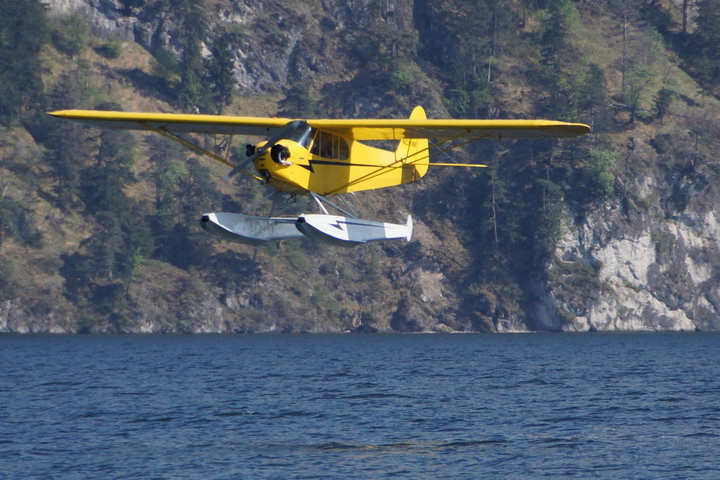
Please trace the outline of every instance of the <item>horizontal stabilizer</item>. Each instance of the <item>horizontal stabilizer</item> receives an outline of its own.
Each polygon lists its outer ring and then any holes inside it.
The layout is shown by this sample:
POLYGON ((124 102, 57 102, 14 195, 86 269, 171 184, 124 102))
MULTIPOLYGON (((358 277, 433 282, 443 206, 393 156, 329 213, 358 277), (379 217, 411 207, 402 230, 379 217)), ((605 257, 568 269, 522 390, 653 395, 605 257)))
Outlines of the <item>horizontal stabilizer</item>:
POLYGON ((319 214, 301 215, 297 220, 297 229, 307 236, 326 243, 344 246, 352 246, 378 240, 395 239, 404 239, 411 241, 413 227, 412 220, 409 215, 406 225, 387 223, 342 216, 319 214))
POLYGON ((255 245, 267 241, 301 237, 302 235, 295 226, 297 217, 258 217, 232 213, 209 213, 202 216, 201 221, 202 227, 214 234, 231 241, 249 245, 255 245))

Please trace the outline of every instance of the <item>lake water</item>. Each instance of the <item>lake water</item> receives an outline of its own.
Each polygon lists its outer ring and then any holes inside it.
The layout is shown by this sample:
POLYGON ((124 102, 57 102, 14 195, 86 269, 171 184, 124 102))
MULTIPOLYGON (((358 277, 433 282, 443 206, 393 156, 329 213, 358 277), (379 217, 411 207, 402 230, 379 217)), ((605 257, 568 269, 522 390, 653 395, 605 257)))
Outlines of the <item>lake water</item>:
POLYGON ((364 335, 138 336, 0 336, 0 479, 247 479, 498 478, 719 479, 720 471, 720 334, 685 334, 364 335))

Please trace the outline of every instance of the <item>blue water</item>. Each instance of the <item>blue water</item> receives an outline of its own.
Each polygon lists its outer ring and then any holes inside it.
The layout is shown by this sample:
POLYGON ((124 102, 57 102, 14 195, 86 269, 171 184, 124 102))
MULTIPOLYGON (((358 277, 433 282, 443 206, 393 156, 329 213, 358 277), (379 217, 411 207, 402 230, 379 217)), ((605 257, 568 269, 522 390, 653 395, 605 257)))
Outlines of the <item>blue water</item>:
POLYGON ((0 479, 135 479, 443 478, 720 479, 720 334, 531 334, 521 335, 285 335, 213 336, 0 336, 0 479))

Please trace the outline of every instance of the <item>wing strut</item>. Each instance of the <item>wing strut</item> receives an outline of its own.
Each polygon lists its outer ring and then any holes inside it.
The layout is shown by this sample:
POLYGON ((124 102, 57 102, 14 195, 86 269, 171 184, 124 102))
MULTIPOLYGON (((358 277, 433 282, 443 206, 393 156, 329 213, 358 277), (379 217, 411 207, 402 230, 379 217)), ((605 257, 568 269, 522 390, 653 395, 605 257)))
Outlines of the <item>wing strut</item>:
POLYGON ((353 215, 352 216, 356 218, 359 218, 359 216, 352 207, 347 200, 343 196, 339 196, 340 199, 348 209, 353 215))
POLYGON ((313 197, 320 205, 321 209, 323 210, 325 214, 328 214, 327 210, 324 207, 321 202, 324 202, 333 207, 345 215, 354 218, 359 218, 353 212, 349 212, 330 201, 326 198, 316 193, 311 191, 310 193, 313 197))
MULTIPOLYGON (((432 145, 430 145, 426 148, 413 153, 413 154, 402 159, 394 163, 404 162, 410 158, 427 152, 429 156, 431 149, 440 147, 440 146, 459 138, 469 133, 468 129, 457 134, 442 140, 432 145)), ((454 166, 477 167, 484 167, 487 165, 473 164, 460 164, 454 163, 450 164, 446 163, 432 163, 428 162, 428 164, 411 161, 407 163, 403 163, 403 165, 418 165, 441 166, 454 166)), ((472 138, 456 145, 451 146, 433 154, 437 155, 463 146, 474 142, 483 138, 472 138)))
MULTIPOLYGON (((438 155, 443 154, 455 149, 475 142, 482 138, 472 138, 467 140, 456 145, 451 146, 434 153, 434 155, 438 155)), ((428 163, 428 165, 433 166, 454 166, 477 167, 488 167, 484 164, 469 164, 447 163, 428 163)), ((434 148, 437 148, 445 144, 454 139, 455 138, 449 138, 429 146, 427 150, 430 150, 434 148)))
MULTIPOLYGON (((223 164, 232 168, 237 168, 237 166, 225 158, 223 158, 216 154, 207 150, 175 133, 170 131, 165 128, 161 128, 155 127, 145 122, 139 122, 144 128, 164 136, 198 153, 209 157, 223 164)), ((258 180, 264 182, 262 178, 246 170, 242 169, 240 172, 258 180)))

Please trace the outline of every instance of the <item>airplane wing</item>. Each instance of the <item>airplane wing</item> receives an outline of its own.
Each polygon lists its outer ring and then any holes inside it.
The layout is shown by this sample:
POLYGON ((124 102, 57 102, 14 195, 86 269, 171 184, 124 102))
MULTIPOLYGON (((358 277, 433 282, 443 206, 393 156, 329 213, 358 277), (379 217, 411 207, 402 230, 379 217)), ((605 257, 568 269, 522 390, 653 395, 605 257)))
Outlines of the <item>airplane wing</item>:
POLYGON ((444 139, 455 137, 470 139, 492 138, 497 139, 538 138, 567 138, 579 136, 590 132, 588 125, 546 120, 444 120, 429 119, 417 120, 411 119, 381 120, 307 120, 310 125, 321 130, 352 137, 357 140, 397 140, 418 138, 437 139, 444 139))
POLYGON ((86 110, 61 110, 47 113, 54 117, 78 121, 82 123, 98 127, 129 130, 167 130, 176 133, 190 133, 232 135, 249 135, 268 136, 279 131, 293 119, 282 118, 246 117, 215 115, 154 113, 109 111, 86 110))
MULTIPOLYGON (((397 140, 418 138, 449 139, 454 137, 472 139, 492 138, 496 139, 535 138, 570 138, 588 133, 591 129, 588 125, 547 120, 458 120, 416 119, 306 119, 307 123, 315 128, 359 140, 397 140)), ((247 117, 211 115, 127 112, 84 110, 63 110, 48 113, 53 116, 77 121, 98 127, 134 130, 167 130, 176 133, 201 133, 205 134, 270 136, 278 132, 293 119, 283 118, 247 117)))

